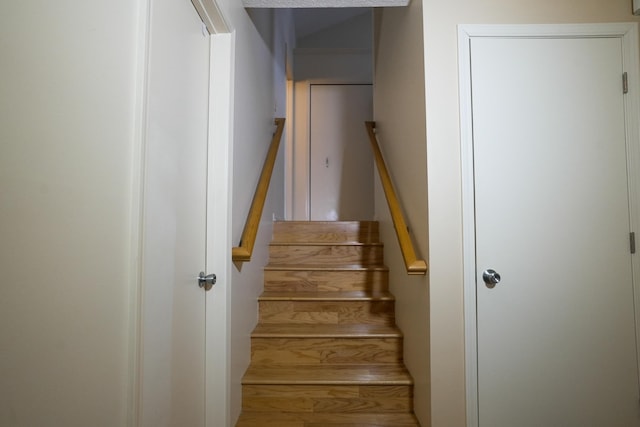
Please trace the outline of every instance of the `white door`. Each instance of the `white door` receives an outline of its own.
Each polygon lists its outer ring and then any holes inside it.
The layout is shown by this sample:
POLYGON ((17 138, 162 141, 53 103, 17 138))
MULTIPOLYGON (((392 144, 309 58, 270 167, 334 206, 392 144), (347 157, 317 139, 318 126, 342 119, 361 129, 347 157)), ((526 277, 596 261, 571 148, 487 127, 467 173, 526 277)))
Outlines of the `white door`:
POLYGON ((141 426, 157 427, 166 426, 202 427, 205 419, 205 292, 198 287, 196 277, 200 271, 205 271, 207 158, 208 126, 209 63, 210 55, 209 39, 193 6, 188 0, 153 0, 151 4, 149 44, 146 163, 144 201, 144 272, 143 318, 141 426))
POLYGON ((372 85, 335 85, 313 84, 311 86, 310 103, 310 220, 367 220, 373 218, 373 159, 366 132, 364 122, 372 119, 372 85))
POLYGON ((471 67, 474 177, 475 185, 478 401, 479 426, 485 427, 596 426, 619 427, 640 426, 632 264, 629 240, 630 227, 624 111, 622 42, 620 38, 477 38, 471 38, 471 67), (498 284, 485 284, 484 274, 489 269, 501 276, 498 284))

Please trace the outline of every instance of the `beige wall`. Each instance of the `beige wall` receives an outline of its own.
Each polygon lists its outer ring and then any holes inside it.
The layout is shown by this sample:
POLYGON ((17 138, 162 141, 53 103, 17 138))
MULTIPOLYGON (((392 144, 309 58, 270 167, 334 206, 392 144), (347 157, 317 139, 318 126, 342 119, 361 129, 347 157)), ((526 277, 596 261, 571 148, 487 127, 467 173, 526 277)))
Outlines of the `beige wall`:
POLYGON ((297 40, 294 52, 294 81, 299 82, 304 80, 368 83, 372 82, 372 59, 371 55, 372 19, 371 13, 364 13, 297 40))
MULTIPOLYGON (((462 257, 460 143, 459 127, 457 40, 457 24, 573 23, 638 21, 631 13, 631 0, 542 0, 538 1, 488 0, 423 0, 424 25, 428 170, 431 322, 432 423, 433 427, 460 427, 465 425, 465 398, 462 257)), ((415 142, 414 155, 421 155, 423 146, 415 142)))
MULTIPOLYGON (((251 9, 249 14, 238 0, 218 0, 219 4, 235 38, 233 74, 232 160, 231 197, 231 227, 233 245, 238 245, 260 173, 274 130, 274 116, 285 116, 286 88, 285 50, 294 45, 291 15, 285 12, 266 9, 251 9)), ((230 420, 233 425, 241 410, 241 381, 250 359, 250 335, 257 322, 257 298, 263 290, 263 269, 267 262, 269 243, 271 239, 272 217, 284 218, 284 145, 282 142, 263 213, 252 261, 231 269, 229 320, 230 324, 230 346, 229 350, 230 366, 230 420)))
POLYGON ((52 1, 0 2, 0 259, 0 426, 125 426, 127 421, 129 366, 129 301, 131 253, 132 155, 135 137, 137 2, 128 0, 52 1))
POLYGON ((372 19, 371 12, 364 8, 365 12, 331 26, 297 39, 297 48, 315 49, 371 49, 372 19))
MULTIPOLYGON (((0 196, 0 426, 127 426, 133 378, 131 316, 135 314, 135 290, 137 286, 136 231, 139 197, 134 170, 138 170, 142 109, 141 88, 144 54, 144 16, 146 0, 35 2, 0 2, 0 196)), ((219 0, 223 13, 235 35, 233 150, 233 240, 237 244, 273 128, 273 116, 284 112, 284 70, 273 65, 274 55, 284 59, 284 34, 273 32, 273 14, 261 18, 266 30, 259 33, 238 0, 219 0)), ((239 383, 249 356, 248 337, 257 308, 255 296, 261 288, 269 226, 263 228, 255 261, 234 275, 231 316, 232 416, 239 412, 239 383)), ((268 226, 273 213, 283 217, 283 170, 281 157, 263 219, 268 226)))
MULTIPOLYGON (((408 8, 388 8, 376 14, 375 53, 374 113, 379 141, 406 215, 418 256, 428 257, 427 175, 422 26, 422 5, 420 0, 413 0, 408 8)), ((402 260, 383 192, 378 182, 376 189, 376 216, 380 223, 382 239, 385 244, 385 262, 390 268, 390 289, 396 297, 396 312, 397 322, 405 336, 404 344, 405 362, 415 380, 415 411, 423 425, 428 426, 430 415, 429 362, 429 284, 427 276, 408 276, 402 260)))

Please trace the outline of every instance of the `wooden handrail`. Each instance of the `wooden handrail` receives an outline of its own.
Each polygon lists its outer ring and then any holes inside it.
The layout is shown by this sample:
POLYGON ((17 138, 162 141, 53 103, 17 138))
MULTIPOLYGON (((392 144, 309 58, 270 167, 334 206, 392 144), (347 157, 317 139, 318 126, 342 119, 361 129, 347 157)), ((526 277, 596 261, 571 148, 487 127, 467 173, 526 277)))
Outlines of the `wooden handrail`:
POLYGON ((247 262, 251 260, 253 250, 271 178, 279 147, 280 142, 284 129, 285 118, 276 118, 274 121, 277 127, 272 139, 254 195, 244 228, 239 247, 232 247, 232 260, 235 262, 247 262))
POLYGON ((379 174, 389 208, 398 240, 408 275, 424 275, 427 271, 427 263, 423 260, 417 259, 415 252, 397 196, 395 191, 375 134, 375 122, 367 121, 365 123, 379 174))

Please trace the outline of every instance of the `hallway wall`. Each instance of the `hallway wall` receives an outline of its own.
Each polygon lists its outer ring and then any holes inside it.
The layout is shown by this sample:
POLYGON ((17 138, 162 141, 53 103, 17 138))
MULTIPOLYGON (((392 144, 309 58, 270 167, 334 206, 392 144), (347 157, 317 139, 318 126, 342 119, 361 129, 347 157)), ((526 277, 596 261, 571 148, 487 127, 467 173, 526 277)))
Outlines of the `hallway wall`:
MULTIPOLYGON (((378 11, 375 18, 374 114, 379 142, 403 208, 418 257, 425 259, 428 255, 428 234, 425 108, 421 0, 413 0, 407 8, 386 8, 378 11)), ((414 402, 416 414, 423 426, 429 426, 430 413, 429 330, 429 276, 408 276, 402 258, 384 194, 376 172, 376 216, 380 223, 381 236, 385 246, 385 261, 390 269, 390 288, 396 299, 396 320, 404 335, 405 362, 415 381, 414 402)))
POLYGON ((368 83, 372 82, 372 45, 371 41, 372 29, 372 14, 367 12, 319 31, 298 39, 296 44, 294 64, 294 81, 313 80, 329 80, 368 83))
MULTIPOLYGON (((291 14, 283 10, 253 9, 249 12, 236 0, 218 0, 219 4, 228 23, 235 35, 235 63, 233 67, 234 81, 232 91, 234 100, 232 134, 231 221, 233 245, 238 245, 258 180, 274 130, 273 118, 285 116, 286 88, 286 69, 285 62, 287 49, 295 44, 291 14)), ((263 270, 268 258, 268 244, 271 240, 273 216, 284 219, 284 143, 281 143, 251 262, 245 263, 239 268, 231 266, 230 301, 230 346, 229 350, 230 370, 230 419, 234 424, 241 410, 241 379, 249 363, 250 355, 250 335, 257 322, 257 298, 263 290, 263 270)))
POLYGON ((287 208, 287 219, 304 220, 309 219, 310 192, 310 161, 310 102, 311 84, 370 84, 373 78, 372 67, 372 13, 368 11, 355 16, 298 39, 294 51, 294 70, 293 77, 295 81, 293 97, 293 130, 294 136, 288 143, 287 171, 291 195, 287 208))
POLYGON ((133 160, 136 137, 137 54, 140 37, 136 28, 140 2, 131 0, 54 2, 39 0, 27 2, 0 2, 0 56, 2 60, 0 87, 0 265, 2 295, 0 299, 0 426, 25 426, 110 427, 126 425, 131 373, 129 369, 129 291, 134 288, 132 241, 133 160))

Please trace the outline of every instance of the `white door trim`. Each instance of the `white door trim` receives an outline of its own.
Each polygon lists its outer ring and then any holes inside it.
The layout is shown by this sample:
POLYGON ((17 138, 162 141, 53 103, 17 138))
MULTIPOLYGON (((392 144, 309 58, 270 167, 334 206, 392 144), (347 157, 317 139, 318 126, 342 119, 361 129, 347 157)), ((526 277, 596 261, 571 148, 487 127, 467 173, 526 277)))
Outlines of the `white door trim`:
POLYGON ((284 136, 285 140, 284 149, 284 178, 285 220, 292 220, 294 208, 293 202, 294 166, 293 168, 294 154, 294 128, 295 106, 295 83, 292 79, 287 79, 286 84, 286 95, 285 132, 284 136))
POLYGON ((216 0, 192 0, 192 3, 199 15, 201 19, 207 28, 209 34, 218 34, 229 33, 229 27, 216 0))
POLYGON ((142 392, 142 358, 143 352, 142 297, 144 293, 143 268, 143 249, 144 193, 145 155, 147 143, 147 100, 149 77, 150 12, 151 0, 140 0, 138 4, 137 19, 136 74, 135 112, 132 156, 131 201, 131 211, 130 215, 131 231, 129 262, 130 266, 129 277, 129 320, 128 325, 129 331, 127 427, 137 427, 140 423, 142 392))
MULTIPOLYGON (((465 351, 467 418, 467 427, 478 427, 478 386, 477 343, 475 223, 472 113, 471 94, 471 62, 470 40, 475 37, 550 38, 599 37, 621 38, 623 47, 623 68, 628 74, 629 92, 625 97, 625 105, 631 229, 640 232, 640 106, 640 76, 638 36, 638 25, 634 23, 609 24, 524 25, 459 25, 458 30, 460 122, 462 191, 463 241, 463 266, 465 333, 465 351)), ((634 289, 636 313, 636 346, 640 341, 640 312, 640 256, 633 256, 634 289)))
POLYGON ((206 328, 206 356, 205 360, 206 382, 205 396, 206 400, 205 413, 206 427, 230 426, 230 406, 229 399, 231 362, 230 355, 230 332, 229 309, 231 305, 231 294, 230 290, 232 237, 231 232, 231 195, 230 186, 232 174, 233 127, 234 71, 235 33, 230 34, 216 34, 211 36, 211 44, 210 85, 208 163, 206 264, 208 271, 217 275, 217 283, 211 291, 206 294, 206 310, 205 314, 206 328))

